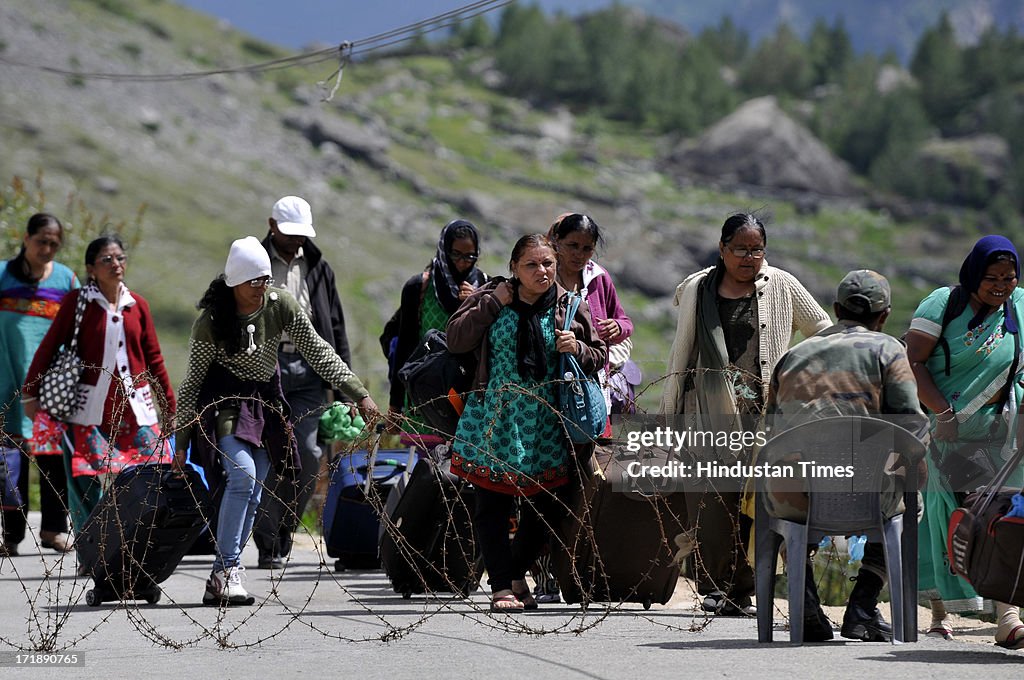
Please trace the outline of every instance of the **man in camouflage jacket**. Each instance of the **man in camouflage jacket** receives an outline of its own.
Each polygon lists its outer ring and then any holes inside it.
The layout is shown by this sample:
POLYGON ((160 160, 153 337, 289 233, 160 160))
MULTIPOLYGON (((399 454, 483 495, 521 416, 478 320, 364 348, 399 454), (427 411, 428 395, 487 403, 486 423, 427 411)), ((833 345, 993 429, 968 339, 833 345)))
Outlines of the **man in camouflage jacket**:
MULTIPOLYGON (((766 410, 773 430, 779 433, 789 424, 816 418, 844 415, 901 415, 900 424, 921 437, 926 436, 928 422, 920 408, 915 380, 902 342, 880 331, 891 312, 891 293, 889 283, 882 275, 869 269, 850 272, 840 283, 834 308, 838 322, 789 350, 778 362, 772 376, 766 410)), ((859 573, 847 607, 841 631, 843 637, 868 641, 891 641, 892 629, 877 610, 877 600, 884 583, 886 572, 882 543, 867 543, 859 573)), ((825 641, 833 638, 831 623, 821 610, 812 570, 808 564, 805 600, 804 641, 825 641)), ((795 521, 806 521, 807 502, 806 493, 790 490, 770 492, 766 504, 773 515, 795 521)), ((903 486, 895 485, 883 493, 882 501, 888 517, 902 511, 903 486)))

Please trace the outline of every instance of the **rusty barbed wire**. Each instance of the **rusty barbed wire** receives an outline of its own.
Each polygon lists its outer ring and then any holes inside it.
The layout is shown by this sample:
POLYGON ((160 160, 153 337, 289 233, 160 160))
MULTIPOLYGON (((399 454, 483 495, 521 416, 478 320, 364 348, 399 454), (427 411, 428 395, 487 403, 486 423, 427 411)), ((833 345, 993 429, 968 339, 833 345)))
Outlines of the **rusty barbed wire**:
MULTIPOLYGON (((59 554, 51 563, 33 532, 29 531, 45 573, 37 586, 23 576, 16 559, 0 559, 0 567, 10 564, 25 602, 28 627, 24 640, 0 635, 0 645, 36 651, 55 651, 71 648, 96 635, 117 611, 124 611, 137 632, 155 645, 178 650, 211 642, 219 649, 242 649, 261 645, 296 626, 320 636, 341 642, 392 642, 404 638, 441 613, 454 613, 470 619, 472 625, 522 635, 580 635, 599 626, 621 610, 660 628, 683 632, 702 631, 713 622, 712 614, 673 609, 665 610, 681 617, 679 626, 635 609, 623 609, 626 600, 637 593, 638 585, 658 568, 661 559, 674 561, 677 553, 676 537, 695 528, 701 519, 682 516, 657 494, 633 500, 657 519, 658 555, 638 571, 625 597, 599 601, 601 583, 607 589, 608 576, 605 559, 595 547, 599 544, 587 504, 577 505, 548 490, 544 491, 557 505, 562 520, 573 524, 573 535, 566 537, 563 526, 552 526, 542 515, 541 519, 552 538, 552 548, 569 556, 571 583, 562 584, 598 597, 554 610, 566 617, 551 625, 529 617, 517 618, 489 611, 490 597, 481 602, 457 593, 464 584, 454 583, 445 571, 440 574, 451 594, 425 587, 420 606, 423 612, 412 622, 389 620, 389 614, 332 568, 323 540, 305 525, 293 506, 285 503, 287 518, 310 546, 317 562, 300 576, 310 578, 300 597, 285 597, 280 588, 288 569, 271 570, 267 589, 251 607, 206 607, 215 610, 212 621, 192 612, 195 602, 179 601, 164 593, 165 606, 175 607, 193 631, 186 635, 164 631, 147 616, 148 606, 127 597, 139 594, 124 591, 96 623, 79 632, 69 630, 77 608, 84 603, 89 584, 76 576, 74 553, 59 554), (317 619, 314 596, 325 589, 339 590, 359 614, 369 616, 382 628, 377 634, 356 637, 317 619), (283 618, 281 623, 250 638, 245 637, 249 622, 271 611, 283 618), (576 556, 589 549, 594 555, 592 564, 577 563, 576 556)), ((428 575, 418 565, 426 556, 406 539, 386 511, 387 497, 373 483, 365 500, 376 513, 387 535, 397 543, 399 554, 410 563, 416 577, 426 584, 428 575)), ((151 375, 136 376, 135 385, 149 382, 160 410, 159 449, 166 451, 175 427, 198 426, 207 410, 221 407, 227 398, 208 405, 190 423, 172 422, 166 398, 151 375)), ((334 447, 329 476, 345 457, 373 446, 370 437, 334 447)), ((595 470, 572 462, 570 472, 575 490, 595 484, 595 470)), ((443 499, 448 523, 455 522, 455 514, 473 513, 459 493, 443 499)), ((124 551, 126 566, 146 578, 145 555, 124 551)), ((397 428, 429 430, 412 413, 391 424, 397 428)), ((122 543, 138 529, 115 524, 115 531, 103 539, 122 543)), ((507 386, 510 396, 538 399, 546 409, 556 407, 519 386, 507 386)), ((680 577, 674 591, 688 591, 695 605, 699 597, 695 584, 680 577)), ((466 559, 479 551, 472 531, 464 544, 458 543, 466 559)), ((614 453, 615 442, 598 442, 609 466, 614 453)), ((117 398, 114 413, 121 416, 129 406, 126 394, 117 398)), ((279 404, 263 403, 265 410, 285 416, 279 404)), ((22 444, 4 434, 3 445, 21 448, 22 444)), ((320 408, 291 418, 319 417, 320 408)), ((699 566, 700 549, 686 557, 699 566)), ((115 443, 107 441, 106 455, 112 459, 115 443)), ((672 376, 663 376, 645 385, 645 390, 672 376)), ((419 450, 416 458, 429 458, 433 452, 419 450)), ((264 485, 262 492, 285 502, 264 485)), ((208 528, 212 516, 207 513, 201 517, 208 528)), ((461 441, 460 445, 473 446, 478 442, 461 441)), ((319 471, 313 483, 321 482, 319 471)), ((473 576, 483 577, 481 568, 473 576)), ((201 500, 193 493, 197 507, 201 500)), ((190 567, 201 563, 189 560, 190 567)))

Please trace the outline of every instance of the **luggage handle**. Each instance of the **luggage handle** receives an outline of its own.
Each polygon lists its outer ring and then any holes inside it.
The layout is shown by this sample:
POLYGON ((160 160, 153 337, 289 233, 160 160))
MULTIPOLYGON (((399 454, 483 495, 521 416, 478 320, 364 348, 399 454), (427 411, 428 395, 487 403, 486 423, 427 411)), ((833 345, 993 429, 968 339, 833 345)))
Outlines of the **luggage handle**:
MULTIPOLYGON (((364 497, 368 498, 373 481, 373 476, 372 471, 376 465, 376 460, 378 453, 382 436, 386 428, 386 423, 382 422, 375 427, 375 438, 374 445, 371 450, 367 463, 367 472, 366 479, 363 491, 364 497)), ((387 478, 390 479, 392 475, 387 478)))
POLYGON ((404 481, 407 483, 411 476, 411 472, 416 462, 416 446, 410 446, 408 450, 408 456, 406 464, 403 470, 404 481))

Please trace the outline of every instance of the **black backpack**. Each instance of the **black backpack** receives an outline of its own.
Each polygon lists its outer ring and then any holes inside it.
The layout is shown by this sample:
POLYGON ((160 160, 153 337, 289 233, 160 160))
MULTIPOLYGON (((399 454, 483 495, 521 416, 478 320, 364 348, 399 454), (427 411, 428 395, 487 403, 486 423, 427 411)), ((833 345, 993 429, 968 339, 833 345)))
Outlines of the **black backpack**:
POLYGON ((438 330, 429 330, 409 358, 398 372, 398 378, 404 383, 409 401, 416 409, 417 415, 427 424, 437 430, 439 435, 453 437, 462 412, 465 395, 471 387, 475 371, 475 363, 471 353, 457 355, 448 351, 446 334, 438 330))

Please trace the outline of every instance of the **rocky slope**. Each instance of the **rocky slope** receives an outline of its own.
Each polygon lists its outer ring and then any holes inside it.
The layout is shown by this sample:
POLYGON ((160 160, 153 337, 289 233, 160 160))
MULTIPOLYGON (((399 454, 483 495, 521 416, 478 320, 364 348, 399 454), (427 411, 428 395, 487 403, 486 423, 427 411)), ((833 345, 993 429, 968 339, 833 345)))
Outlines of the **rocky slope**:
POLYGON ((128 282, 152 301, 174 378, 180 378, 193 303, 220 269, 230 240, 248 234, 263 236, 270 206, 281 195, 297 192, 313 204, 319 243, 339 274, 358 369, 382 395, 385 367, 375 339, 397 302, 400 283, 430 259, 440 226, 457 215, 473 220, 484 234, 484 268, 504 274, 510 244, 522 233, 544 231, 554 216, 568 209, 590 212, 608 231, 603 261, 615 275, 638 326, 637 356, 650 379, 659 376, 674 327, 669 297, 677 281, 713 257, 720 223, 732 211, 758 209, 775 219, 769 226, 772 263, 797 273, 828 307, 834 282, 849 268, 869 266, 891 273, 901 292, 899 326, 927 287, 949 280, 974 231, 969 217, 941 209, 930 222, 894 222, 883 201, 862 196, 840 165, 784 113, 773 109, 770 129, 747 115, 745 130, 765 143, 759 175, 707 180, 708 163, 687 166, 687 155, 711 148, 716 159, 738 129, 728 120, 699 140, 680 140, 623 129, 581 112, 539 109, 504 96, 486 55, 472 53, 366 61, 348 65, 335 99, 323 103, 316 82, 329 76, 335 65, 164 82, 109 80, 45 72, 39 66, 84 72, 181 73, 263 61, 281 52, 204 17, 162 0, 8 0, 0 6, 0 179, 43 173, 49 208, 59 214, 64 195, 74 189, 97 212, 128 216, 143 202, 149 206, 142 240, 133 259, 128 282), (763 182, 765 177, 802 177, 808 181, 763 182), (833 183, 822 189, 826 167, 835 169, 833 183))

